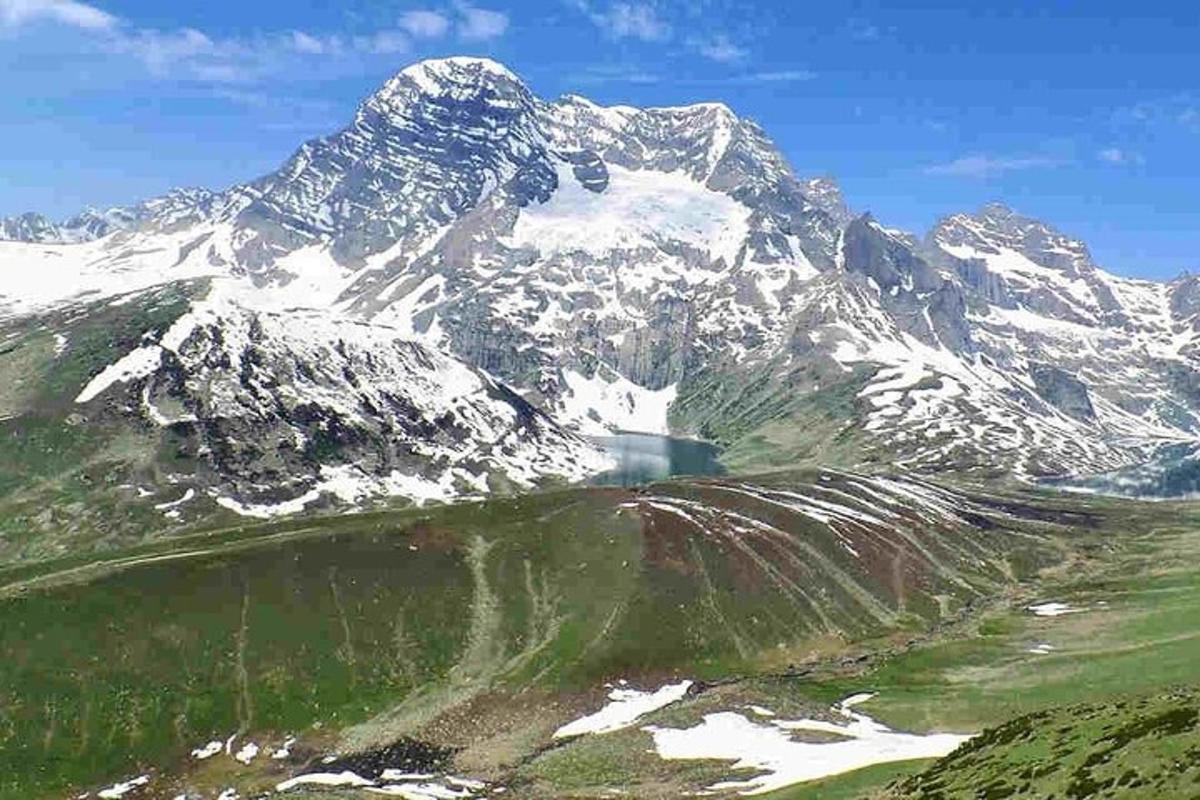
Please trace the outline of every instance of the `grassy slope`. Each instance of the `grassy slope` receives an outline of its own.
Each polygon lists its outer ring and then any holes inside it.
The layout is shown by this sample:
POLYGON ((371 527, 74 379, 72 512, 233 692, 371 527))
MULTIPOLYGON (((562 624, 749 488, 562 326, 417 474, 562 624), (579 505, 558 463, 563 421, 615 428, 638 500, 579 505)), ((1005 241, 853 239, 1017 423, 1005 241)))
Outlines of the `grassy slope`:
POLYGON ((182 283, 149 292, 128 303, 100 302, 25 319, 0 327, 0 433, 0 563, 47 558, 81 550, 127 546, 162 532, 170 523, 152 506, 163 499, 141 500, 130 482, 162 486, 171 495, 166 473, 189 468, 174 458, 168 434, 151 426, 116 422, 120 410, 88 416, 73 400, 95 374, 138 347, 145 332, 164 329, 184 313, 198 285, 182 283), (55 333, 66 337, 59 348, 55 333))
MULTIPOLYGON (((194 773, 185 756, 190 748, 240 732, 266 743, 298 732, 309 749, 371 747, 417 732, 426 740, 460 749, 459 763, 481 774, 516 776, 535 794, 555 797, 573 778, 556 777, 553 762, 529 761, 558 725, 600 704, 604 681, 625 675, 653 684, 674 675, 712 679, 836 660, 861 642, 900 643, 958 619, 968 607, 1059 557, 1063 528, 1004 516, 929 518, 928 510, 900 511, 885 528, 835 530, 719 483, 675 483, 640 489, 569 490, 431 510, 356 515, 229 530, 149 545, 89 563, 85 558, 10 568, 0 574, 0 677, 0 797, 47 796, 152 769, 186 773, 187 786, 218 788, 230 780, 227 760, 194 773), (695 525, 661 507, 683 502, 704 520, 695 525), (770 526, 758 535, 729 528, 733 520, 770 526)), ((758 483, 805 493, 856 490, 846 477, 801 474, 764 478, 758 483)), ((720 765, 660 766, 636 780, 666 780, 665 797, 679 790, 680 779, 701 787, 720 765)), ((236 777, 246 791, 269 785, 296 764, 272 764, 236 777)), ((588 747, 621 747, 598 737, 561 754, 603 766, 588 747)), ((791 680, 779 702, 798 696, 791 680)), ((646 750, 636 731, 630 746, 646 750)))
POLYGON ((935 800, 957 797, 983 797, 992 800, 1013 797, 1061 797, 1070 800, 1089 800, 1093 798, 1193 798, 1200 790, 1200 699, 1192 692, 1178 691, 1141 698, 1052 708, 1025 715, 990 730, 923 773, 899 781, 887 794, 892 799, 935 800))
POLYGON ((848 375, 833 366, 810 366, 796 370, 784 358, 763 365, 704 374, 686 383, 671 410, 673 429, 691 431, 722 446, 721 460, 734 472, 756 471, 801 465, 838 466, 860 462, 863 437, 858 421, 859 413, 857 395, 873 373, 865 368, 848 375))
MULTIPOLYGON (((1196 508, 1180 504, 1146 504, 1124 514, 1119 536, 1048 575, 1015 605, 990 611, 968 636, 953 637, 891 659, 861 676, 818 683, 808 690, 825 700, 865 687, 880 694, 863 709, 893 725, 907 729, 980 731, 1029 714, 1040 715, 1017 725, 1028 730, 1029 749, 988 738, 972 749, 971 761, 994 778, 1035 764, 1044 748, 1056 746, 1058 721, 1094 714, 1115 725, 1125 724, 1138 702, 1157 707, 1157 694, 1176 686, 1196 686, 1200 638, 1200 520, 1196 508), (1023 610, 1025 604, 1048 599, 1066 602, 1087 611, 1055 617, 1037 617, 1023 610), (1048 656, 1026 652, 1037 643, 1049 643, 1056 648, 1048 656), (1098 707, 1084 712, 1068 706, 1091 703, 1098 707)), ((905 782, 897 796, 971 798, 985 784, 966 779, 939 782, 941 793, 932 792, 933 781, 965 763, 952 756, 935 765, 922 781, 905 782)), ((862 797, 876 796, 890 780, 885 771, 869 781, 856 774, 831 781, 835 788, 854 784, 862 797)), ((1064 772, 1025 791, 1028 796, 1065 796, 1064 772)), ((1136 767, 1142 762, 1141 745, 1112 753, 1112 763, 1136 767)), ((1072 732, 1082 753, 1093 746, 1090 729, 1072 732)), ((1110 787, 1108 796, 1142 796, 1126 785, 1110 787)), ((1160 792, 1157 796, 1187 796, 1160 792)))
MULTIPOLYGON (((128 481, 154 483, 178 469, 169 438, 154 430, 82 419, 72 399, 92 374, 137 345, 143 331, 169 324, 186 305, 188 287, 175 287, 127 305, 98 304, 86 315, 52 316, 0 334, 0 563, 74 554, 53 562, 0 568, 0 694, 0 796, 26 797, 127 775, 146 766, 175 767, 190 746, 243 729, 267 737, 304 729, 313 747, 376 743, 410 729, 462 749, 461 761, 485 772, 509 767, 538 749, 556 723, 600 702, 595 686, 615 675, 719 677, 777 671, 823 658, 836 666, 847 652, 883 652, 999 595, 1066 553, 1071 568, 1039 577, 1040 593, 1094 607, 1088 613, 1042 620, 1001 605, 965 637, 940 627, 936 644, 903 650, 865 674, 853 665, 842 679, 792 683, 783 695, 753 687, 773 702, 830 701, 868 686, 881 694, 866 710, 899 728, 974 731, 1064 703, 1101 702, 1195 681, 1200 579, 1193 511, 1179 506, 1145 507, 1071 500, 1122 520, 1109 530, 1064 537, 1033 525, 1037 539, 999 542, 987 529, 929 539, 932 549, 909 562, 884 548, 859 575, 829 531, 744 498, 735 501, 700 486, 670 490, 691 501, 729 506, 788 531, 794 542, 783 550, 757 543, 758 560, 734 546, 741 536, 709 537, 661 513, 640 519, 614 511, 624 493, 564 492, 435 512, 364 515, 261 526, 155 543, 166 522, 150 501, 138 500, 128 481), (172 560, 108 569, 91 561, 106 549, 126 559, 172 556, 172 560), (1024 652, 1038 640, 1059 648, 1049 656, 1024 652), (49 569, 63 573, 40 583, 22 583, 49 569), (58 353, 52 330, 67 333, 67 347, 58 353), (765 568, 783 559, 787 581, 765 568), (529 715, 520 723, 507 719, 524 703, 529 715)), ((724 458, 735 469, 841 458, 858 447, 850 431, 857 376, 796 375, 781 383, 765 372, 738 386, 700 386, 678 405, 684 422, 729 445, 724 458)), ((630 759, 647 748, 647 737, 635 732, 578 743, 527 762, 515 775, 533 795, 603 794, 604 775, 649 797, 703 784, 722 769, 630 759), (634 765, 614 777, 613 759, 634 765)), ((863 771, 781 794, 796 797, 872 796, 910 764, 863 771)), ((786 489, 794 476, 756 479, 786 489)))

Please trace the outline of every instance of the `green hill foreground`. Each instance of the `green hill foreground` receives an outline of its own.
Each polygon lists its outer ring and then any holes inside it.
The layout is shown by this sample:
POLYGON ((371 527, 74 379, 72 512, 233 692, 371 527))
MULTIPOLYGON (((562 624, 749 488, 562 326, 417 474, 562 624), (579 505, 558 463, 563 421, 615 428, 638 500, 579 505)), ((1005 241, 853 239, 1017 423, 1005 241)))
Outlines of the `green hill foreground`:
MULTIPOLYGON (((317 518, 204 532, 101 555, 7 567, 0 581, 0 797, 29 798, 109 791, 146 776, 120 797, 265 797, 293 778, 335 767, 376 775, 388 766, 466 780, 458 796, 557 797, 671 797, 762 777, 763 769, 716 758, 662 758, 651 729, 694 730, 712 715, 737 714, 759 734, 782 721, 808 720, 791 741, 817 745, 845 741, 849 735, 813 730, 850 720, 833 705, 853 694, 874 693, 853 709, 895 732, 974 734, 1030 713, 1061 714, 1080 703, 1111 704, 1193 680, 1200 639, 1192 629, 1200 603, 1200 531, 1188 506, 1058 496, 828 471, 659 484, 636 489, 580 488, 445 507, 317 518), (609 732, 555 738, 559 728, 604 708, 616 686, 651 692, 691 681, 675 700, 609 732), (1038 617, 1028 606, 1059 602, 1068 612, 1038 617)), ((781 796, 848 797, 937 790, 945 797, 976 797, 937 771, 896 783, 923 765, 909 760, 786 787, 781 796)), ((990 771, 992 733, 951 757, 990 771)), ((365 788, 299 785, 288 796, 368 796, 365 788)))

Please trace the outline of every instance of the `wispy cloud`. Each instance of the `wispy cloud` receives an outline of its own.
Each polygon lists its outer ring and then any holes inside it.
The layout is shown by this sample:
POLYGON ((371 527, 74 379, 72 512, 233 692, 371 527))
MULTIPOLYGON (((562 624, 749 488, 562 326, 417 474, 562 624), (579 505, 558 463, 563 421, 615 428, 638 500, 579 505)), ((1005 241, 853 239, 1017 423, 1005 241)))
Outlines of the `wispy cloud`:
POLYGON ((975 154, 961 157, 949 162, 930 166, 925 169, 926 173, 932 175, 981 179, 995 177, 1011 172, 1060 166, 1064 163, 1059 159, 1042 156, 994 156, 975 154))
POLYGON ((435 11, 420 9, 406 12, 399 18, 399 27, 411 35, 418 38, 440 38, 448 32, 451 24, 449 19, 442 13, 435 11))
POLYGON ((572 76, 572 83, 582 85, 617 84, 625 83, 645 85, 659 83, 664 79, 659 73, 647 70, 635 65, 623 65, 601 64, 587 67, 577 74, 572 76))
POLYGON ((0 29, 14 30, 37 23, 56 24, 86 31, 102 51, 134 58, 153 76, 218 84, 252 83, 299 67, 305 60, 319 57, 342 59, 395 55, 412 51, 415 40, 432 41, 454 33, 464 41, 478 42, 497 38, 506 32, 510 23, 507 14, 461 1, 455 4, 451 13, 418 9, 400 15, 393 26, 365 32, 327 33, 299 30, 219 37, 191 27, 168 29, 141 27, 97 7, 72 0, 0 0, 0 29))
POLYGON ((1182 93, 1167 97, 1155 98, 1117 109, 1113 114, 1113 120, 1118 126, 1147 128, 1152 127, 1175 126, 1194 132, 1200 133, 1200 98, 1193 94, 1182 93))
POLYGON ((462 2, 455 5, 459 16, 457 27, 458 36, 465 41, 483 41, 498 38, 505 33, 509 25, 509 17, 505 12, 482 8, 462 2))
POLYGON ((39 22, 51 22, 87 30, 110 30, 118 24, 118 18, 94 6, 72 0, 0 0, 0 27, 14 28, 39 22))
POLYGON ((578 0, 574 4, 599 28, 606 34, 615 39, 631 38, 647 42, 659 42, 670 38, 672 31, 671 27, 654 6, 644 2, 613 2, 607 5, 594 5, 586 0, 578 0))
POLYGON ((846 21, 845 29, 848 36, 855 41, 868 42, 879 40, 883 35, 883 30, 876 24, 865 18, 853 17, 846 21))
POLYGON ((236 86, 222 85, 202 90, 204 95, 252 110, 268 118, 256 124, 263 130, 301 132, 307 134, 314 134, 335 129, 341 122, 336 105, 320 98, 289 95, 236 86))
POLYGON ((745 41, 752 26, 743 24, 736 35, 723 27, 714 28, 701 12, 707 4, 676 2, 669 0, 564 0, 567 4, 581 12, 609 39, 637 41, 652 44, 671 42, 678 44, 672 55, 688 53, 719 64, 736 64, 746 61, 752 54, 745 41))
POLYGON ((292 31, 292 44, 295 50, 299 53, 318 55, 328 52, 329 42, 302 31, 292 31))
POLYGON ((735 43, 726 34, 720 34, 710 39, 689 39, 689 44, 701 55, 713 61, 724 63, 731 63, 743 60, 750 54, 748 49, 735 43))
MULTIPOLYGON (((816 72, 802 69, 751 72, 717 77, 691 77, 679 75, 670 75, 670 83, 680 86, 730 86, 756 84, 781 84, 811 81, 819 77, 816 72)), ((652 84, 668 80, 663 74, 633 65, 594 65, 571 79, 578 84, 624 83, 635 84, 652 84)))
POLYGON ((768 82, 772 83, 791 82, 800 82, 813 80, 819 77, 815 71, 802 69, 791 69, 787 70, 769 71, 752 73, 745 77, 749 80, 755 82, 768 82))
MULTIPOLYGON (((271 52, 269 48, 255 49, 250 43, 234 39, 217 40, 192 27, 167 31, 152 29, 123 30, 101 40, 101 46, 110 53, 129 55, 141 62, 152 74, 161 77, 169 76, 220 83, 234 83, 247 79, 252 73, 252 68, 271 52)), ((295 47, 295 38, 289 35, 274 43, 274 47, 295 47)))

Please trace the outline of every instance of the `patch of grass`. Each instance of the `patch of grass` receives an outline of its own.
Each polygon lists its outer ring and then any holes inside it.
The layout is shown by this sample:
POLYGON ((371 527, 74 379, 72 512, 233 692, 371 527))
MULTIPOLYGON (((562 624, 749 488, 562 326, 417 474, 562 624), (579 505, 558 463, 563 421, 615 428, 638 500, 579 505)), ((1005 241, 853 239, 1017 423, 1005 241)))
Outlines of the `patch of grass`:
MULTIPOLYGON (((905 637, 942 619, 939 604, 920 599, 933 592, 963 603, 997 585, 989 561, 963 555, 961 523, 929 521, 916 512, 878 533, 857 531, 863 552, 899 529, 922 546, 905 555, 906 573, 898 573, 893 559, 854 558, 836 532, 801 515, 704 481, 669 483, 635 489, 570 489, 440 508, 311 518, 214 530, 91 558, 83 555, 0 571, 0 670, 0 796, 24 797, 63 794, 154 768, 188 771, 189 749, 234 733, 265 743, 294 732, 310 738, 319 722, 322 746, 367 748, 418 734, 446 747, 469 743, 470 720, 453 713, 489 696, 573 697, 621 676, 652 684, 681 677, 722 679, 774 667, 778 658, 836 659, 849 642, 890 634, 905 637), (686 501, 712 510, 701 526, 641 501, 686 501), (751 537, 743 529, 755 520, 773 533, 751 537)), ((970 543, 970 556, 1010 547, 1044 547, 1042 536, 1031 532, 970 543)), ((538 741, 519 730, 498 729, 493 737, 510 763, 538 741)), ((763 480, 781 491, 804 490, 817 476, 800 473, 763 480)), ((496 763, 478 752, 475 763, 496 763)))
POLYGON ((1020 608, 990 614, 981 624, 980 636, 946 641, 897 656, 862 678, 827 685, 821 693, 826 697, 867 685, 880 696, 868 707, 892 724, 915 730, 946 729, 967 732, 1048 706, 1150 691, 1195 680, 1195 664, 1200 657, 1200 634, 1193 622, 1200 617, 1200 533, 1190 527, 1158 530, 1151 538, 1112 556, 1096 575, 1048 579, 1024 602, 1048 598, 1067 602, 1083 611, 1056 617, 1036 617, 1020 608), (1038 642, 1055 648, 1047 655, 1026 652, 1038 642))
MULTIPOLYGON (((1039 742, 1053 726, 1034 722, 1075 713, 1063 709, 1076 703, 1111 704, 1118 708, 1145 702, 1146 694, 1196 682, 1195 665, 1200 658, 1200 635, 1193 621, 1200 617, 1200 528, 1190 523, 1191 509, 1143 509, 1147 516, 1122 532, 1122 539, 1108 539, 1103 557, 1050 571, 1014 599, 1011 607, 988 612, 969 635, 952 637, 895 655, 864 674, 820 682, 803 688, 803 692, 826 703, 860 690, 879 693, 863 710, 903 730, 976 732, 1020 718, 1039 742), (1023 607, 1043 599, 1065 602, 1081 611, 1056 617, 1036 617, 1023 607), (1048 655, 1028 652, 1037 643, 1054 647, 1048 655)), ((975 776, 975 780, 908 782, 906 787, 920 786, 923 793, 901 793, 901 797, 1065 796, 1036 781, 1026 784, 975 776), (957 787, 939 794, 937 788, 957 787)), ((1113 752, 1110 760, 1136 768, 1140 757, 1113 752)), ((1055 746, 1063 759, 1082 748, 1067 742, 1055 746)), ((1144 796, 1114 782, 1107 789, 1121 788, 1117 796, 1144 796)), ((929 774, 944 776, 951 771, 949 766, 929 774)), ((993 778, 1004 777, 1006 768, 994 770, 993 778)), ((958 764, 954 755, 937 764, 958 764)), ((1150 780, 1145 786, 1163 786, 1150 780)))
POLYGON ((0 355, 0 399, 0 563, 43 559, 74 550, 128 545, 165 527, 164 517, 145 502, 139 502, 135 489, 121 485, 155 473, 160 431, 121 420, 122 409, 105 405, 85 408, 74 401, 86 384, 107 366, 139 346, 146 332, 163 330, 184 313, 199 285, 185 283, 149 292, 126 304, 91 303, 83 314, 78 307, 18 321, 19 327, 0 330, 7 343, 0 355), (64 337, 65 345, 56 353, 55 333, 64 337))
POLYGON ((1065 706, 1024 715, 985 732, 927 770, 898 782, 885 796, 925 800, 957 798, 1061 797, 1077 800, 1096 797, 1148 798, 1193 796, 1200 781, 1200 701, 1192 692, 1175 692, 1113 702, 1065 706))
POLYGON ((931 764, 930 760, 911 761, 878 765, 817 781, 790 787, 763 795, 764 800, 874 800, 882 797, 883 787, 892 782, 920 772, 931 764))

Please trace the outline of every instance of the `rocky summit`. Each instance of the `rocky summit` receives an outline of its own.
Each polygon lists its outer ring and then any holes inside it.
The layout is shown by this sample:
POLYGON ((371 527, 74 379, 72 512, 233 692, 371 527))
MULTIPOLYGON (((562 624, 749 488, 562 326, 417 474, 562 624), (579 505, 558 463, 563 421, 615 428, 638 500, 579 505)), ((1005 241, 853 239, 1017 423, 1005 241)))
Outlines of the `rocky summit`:
POLYGON ((14 438, 75 436, 53 471, 31 456, 5 483, 29 522, 50 499, 77 498, 55 513, 82 517, 101 513, 90 499, 149 504, 175 521, 216 509, 264 515, 381 498, 444 499, 583 477, 604 469, 608 459, 588 437, 615 431, 669 433, 715 440, 741 469, 803 463, 1036 476, 1112 469, 1143 460, 1162 443, 1194 439, 1200 411, 1197 278, 1155 284, 1105 273, 1079 240, 1000 205, 948 217, 922 238, 852 212, 832 179, 797 177, 763 129, 718 103, 662 108, 604 107, 577 95, 540 99, 514 73, 489 59, 451 58, 410 65, 362 103, 346 129, 306 143, 274 173, 222 191, 181 190, 130 208, 87 212, 60 224, 29 214, 0 224, 0 430, 14 438), (43 478, 70 473, 72 490, 43 478))

